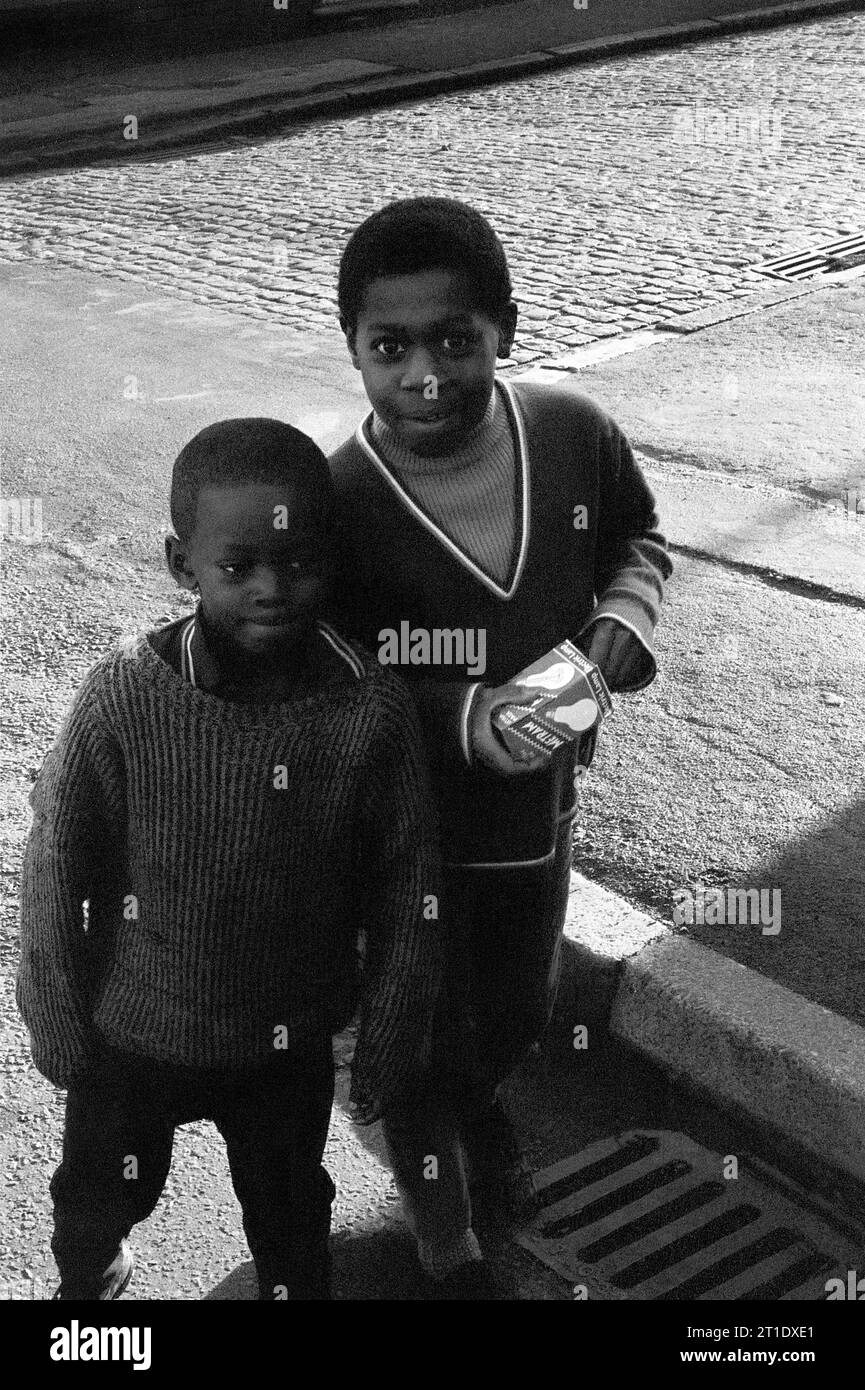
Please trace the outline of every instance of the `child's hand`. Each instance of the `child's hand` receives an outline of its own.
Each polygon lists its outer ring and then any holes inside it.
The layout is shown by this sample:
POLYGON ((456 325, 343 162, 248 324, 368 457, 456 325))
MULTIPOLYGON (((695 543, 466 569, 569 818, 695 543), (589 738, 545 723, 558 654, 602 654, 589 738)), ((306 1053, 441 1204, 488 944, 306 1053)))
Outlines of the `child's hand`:
POLYGON ((349 1100, 348 1107, 349 1118, 352 1123, 362 1126, 372 1125, 382 1118, 382 1108, 374 1101, 370 1100, 359 1101, 349 1100))
POLYGON ((614 691, 629 686, 640 679, 645 653, 640 642, 629 630, 613 619, 600 619, 590 630, 580 644, 586 656, 598 666, 610 690, 614 691))
POLYGON ((547 758, 541 753, 533 754, 528 751, 519 756, 513 755, 500 739, 491 722, 491 714, 499 706, 511 704, 521 704, 525 702, 526 692, 515 685, 506 684, 496 688, 483 687, 476 696, 471 708, 469 735, 472 754, 487 767, 505 777, 511 777, 538 770, 547 764, 547 758))

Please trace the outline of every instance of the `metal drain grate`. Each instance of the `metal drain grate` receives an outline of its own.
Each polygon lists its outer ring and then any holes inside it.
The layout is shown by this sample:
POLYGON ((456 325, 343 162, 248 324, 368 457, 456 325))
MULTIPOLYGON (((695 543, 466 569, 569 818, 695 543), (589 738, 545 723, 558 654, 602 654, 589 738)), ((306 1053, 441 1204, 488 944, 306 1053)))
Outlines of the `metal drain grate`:
POLYGON ((849 269, 865 263, 865 233, 857 233, 846 238, 817 248, 811 248, 761 263, 753 267, 756 272, 787 281, 798 281, 818 274, 849 269))
POLYGON ((724 1179, 724 1157, 701 1147, 684 1134, 659 1131, 634 1131, 603 1140, 534 1176, 534 1185, 543 1210, 516 1239, 523 1247, 574 1285, 587 1275, 596 1286, 609 1288, 609 1297, 648 1300, 825 1300, 825 1281, 862 1266, 863 1250, 804 1208, 772 1191, 739 1166, 739 1177, 724 1179))

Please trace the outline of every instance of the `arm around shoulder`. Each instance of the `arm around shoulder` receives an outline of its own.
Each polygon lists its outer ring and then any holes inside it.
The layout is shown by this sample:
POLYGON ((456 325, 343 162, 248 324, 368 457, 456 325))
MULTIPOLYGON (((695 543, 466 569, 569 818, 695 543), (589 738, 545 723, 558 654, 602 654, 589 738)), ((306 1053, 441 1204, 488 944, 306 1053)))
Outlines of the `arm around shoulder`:
POLYGON ((368 794, 360 834, 361 920, 367 931, 367 951, 362 984, 360 1032, 352 1074, 351 1099, 367 1124, 412 1093, 422 1082, 428 1062, 433 1015, 444 968, 443 924, 440 918, 441 873, 437 819, 431 795, 419 722, 405 685, 390 673, 381 673, 381 715, 376 746, 371 752, 368 794))

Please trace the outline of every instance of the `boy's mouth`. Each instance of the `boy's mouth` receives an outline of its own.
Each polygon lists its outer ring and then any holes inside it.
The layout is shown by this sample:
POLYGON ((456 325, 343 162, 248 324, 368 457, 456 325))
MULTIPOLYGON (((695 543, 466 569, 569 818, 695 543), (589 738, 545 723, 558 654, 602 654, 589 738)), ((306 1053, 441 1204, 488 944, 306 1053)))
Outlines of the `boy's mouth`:
POLYGON ((412 426, 433 426, 454 421, 457 414, 456 410, 452 408, 425 412, 412 415, 403 415, 403 422, 412 426))
POLYGON ((251 615, 247 620, 251 625, 263 627, 270 629, 280 629, 292 627, 298 622, 298 615, 290 613, 279 613, 251 615))

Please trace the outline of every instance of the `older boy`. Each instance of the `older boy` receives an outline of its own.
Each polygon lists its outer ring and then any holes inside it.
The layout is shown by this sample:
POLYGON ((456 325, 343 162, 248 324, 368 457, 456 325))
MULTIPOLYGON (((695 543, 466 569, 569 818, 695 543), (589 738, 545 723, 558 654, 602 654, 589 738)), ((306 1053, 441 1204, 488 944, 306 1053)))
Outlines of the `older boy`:
POLYGON ((349 583, 340 584, 335 610, 341 622, 389 663, 398 652, 425 724, 443 836, 446 910, 453 935, 452 998, 466 997, 474 1034, 469 1062, 442 1062, 437 1086, 421 1105, 387 1117, 385 1133, 422 1264, 445 1298, 494 1297, 473 1231, 459 1136, 465 1141, 474 1177, 493 1176, 504 1154, 515 1168, 516 1156, 495 1092, 548 1022, 555 990, 571 863, 574 751, 517 761, 501 743, 490 720, 496 707, 519 697, 508 680, 565 637, 579 641, 616 691, 642 689, 656 674, 651 641, 669 561, 650 493, 621 431, 597 405, 569 391, 495 380, 495 358, 509 355, 517 317, 504 250, 484 217, 454 199, 416 198, 390 204, 357 228, 343 253, 339 277, 340 322, 374 410, 332 457, 349 583), (438 1179, 427 1181, 427 1155, 438 1156, 438 1179))
POLYGON ((435 831, 414 708, 399 680, 317 618, 332 551, 332 491, 325 458, 307 436, 274 420, 225 421, 203 430, 183 449, 174 467, 167 560, 178 584, 201 595, 195 615, 131 641, 102 658, 86 677, 33 792, 34 821, 24 862, 19 1000, 39 1070, 68 1093, 62 1162, 51 1183, 60 1299, 117 1298, 132 1273, 126 1237, 155 1207, 169 1171, 174 1128, 207 1117, 222 1133, 263 1300, 330 1298, 328 1235, 334 1186, 322 1163, 333 1094, 332 1034, 347 1024, 361 996, 361 1024, 350 1092, 361 1123, 369 1123, 420 1083, 440 973, 439 924, 425 908, 439 894, 435 831), (358 933, 367 931, 366 964, 359 982, 358 933))

